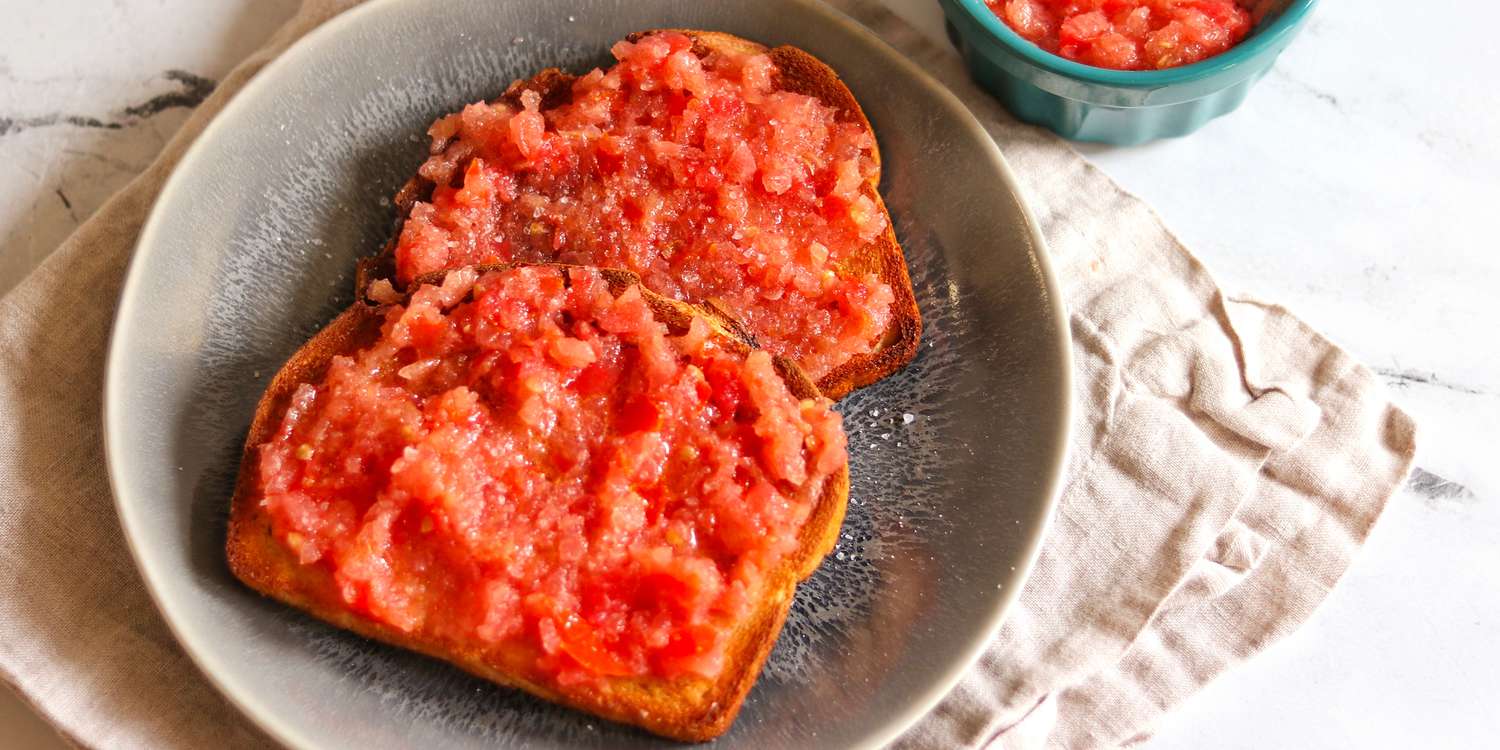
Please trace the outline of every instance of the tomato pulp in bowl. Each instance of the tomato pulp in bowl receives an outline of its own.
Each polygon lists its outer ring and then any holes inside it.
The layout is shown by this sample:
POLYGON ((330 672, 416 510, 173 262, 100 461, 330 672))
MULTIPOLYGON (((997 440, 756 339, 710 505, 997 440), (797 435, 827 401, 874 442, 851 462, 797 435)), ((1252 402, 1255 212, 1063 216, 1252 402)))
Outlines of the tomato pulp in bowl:
POLYGON ((1074 61, 1098 67, 1122 70, 1164 69, 1195 63, 1226 51, 1246 38, 1252 26, 1252 0, 985 0, 990 9, 1020 35, 1045 50, 1074 61))
POLYGON ((1019 119, 1048 128, 1069 139, 1127 145, 1191 133, 1210 120, 1234 111, 1302 28, 1317 0, 1256 0, 1250 10, 1253 25, 1243 39, 1218 54, 1175 67, 1143 70, 1119 70, 1087 64, 1041 48, 1003 21, 984 0, 938 0, 946 15, 949 33, 976 82, 996 96, 1019 119))

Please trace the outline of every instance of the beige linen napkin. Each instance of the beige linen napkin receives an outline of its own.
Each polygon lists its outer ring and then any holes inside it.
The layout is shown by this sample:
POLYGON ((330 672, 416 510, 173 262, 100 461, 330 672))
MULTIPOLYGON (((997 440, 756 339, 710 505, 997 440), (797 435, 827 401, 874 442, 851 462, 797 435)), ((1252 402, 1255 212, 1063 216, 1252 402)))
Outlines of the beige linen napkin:
MULTIPOLYGON (((1301 625, 1334 586, 1412 463, 1415 430, 1368 370, 1279 306, 1226 295, 1153 213, 1053 136, 1018 124, 968 82, 951 51, 935 46, 870 0, 834 1, 944 81, 970 105, 1016 169, 1047 238, 1071 316, 1077 375, 1072 457, 1063 497, 1037 566, 997 640, 949 698, 898 743, 904 747, 1104 748, 1143 738, 1159 718, 1207 681, 1301 625)), ((136 576, 112 509, 101 449, 100 398, 104 352, 122 271, 152 199, 189 142, 258 69, 306 32, 354 1, 306 0, 299 14, 262 49, 230 74, 145 172, 108 203, 0 305, 0 493, 0 674, 77 744, 105 748, 263 747, 271 743, 226 703, 178 648, 136 576)))

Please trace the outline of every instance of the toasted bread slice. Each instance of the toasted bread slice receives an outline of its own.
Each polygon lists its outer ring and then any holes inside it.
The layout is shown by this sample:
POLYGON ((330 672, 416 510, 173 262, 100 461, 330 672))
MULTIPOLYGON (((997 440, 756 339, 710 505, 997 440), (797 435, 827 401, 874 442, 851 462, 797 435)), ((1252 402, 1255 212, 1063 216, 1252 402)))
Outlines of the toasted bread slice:
MULTIPOLYGON (((848 360, 817 380, 818 389, 826 396, 835 400, 858 388, 875 382, 903 368, 916 354, 921 332, 921 320, 903 252, 896 238, 891 217, 878 191, 879 170, 860 189, 888 217, 885 231, 841 264, 840 273, 847 275, 873 273, 892 289, 891 321, 874 350, 848 360)), ((634 33, 627 38, 633 42, 645 35, 665 31, 679 32, 694 40, 694 53, 702 57, 714 51, 768 54, 779 72, 773 83, 777 89, 815 97, 835 110, 839 121, 856 123, 871 133, 875 132, 850 90, 831 68, 806 51, 787 45, 771 48, 727 33, 680 29, 664 29, 634 33)), ((400 189, 394 199, 398 217, 392 237, 377 256, 361 261, 356 277, 357 293, 362 294, 373 279, 395 279, 395 251, 405 220, 416 203, 430 200, 435 184, 417 174, 400 189)), ((551 67, 530 78, 512 83, 499 99, 518 107, 523 91, 535 91, 541 95, 543 111, 571 101, 574 76, 551 67)), ((439 154, 448 144, 447 140, 433 140, 430 153, 439 154)), ((879 146, 872 150, 872 159, 880 165, 879 146)))
MULTIPOLYGON (((384 309, 357 302, 297 351, 273 379, 258 406, 248 434, 231 511, 226 548, 229 565, 234 574, 253 589, 355 633, 444 660, 485 679, 670 738, 697 742, 718 736, 730 726, 779 633, 790 606, 796 583, 811 574, 834 546, 845 511, 849 489, 847 467, 829 476, 819 486, 806 489, 814 497, 811 514, 800 532, 798 547, 768 579, 764 595, 751 615, 731 634, 724 669, 716 681, 692 676, 666 680, 651 678, 608 678, 604 688, 572 688, 565 694, 527 674, 534 651, 508 648, 481 649, 400 630, 353 613, 344 604, 326 567, 302 564, 275 536, 259 490, 258 447, 271 439, 299 384, 321 381, 332 357, 365 348, 379 336, 384 309)), ((716 340, 729 350, 746 354, 753 348, 737 325, 718 311, 667 299, 642 290, 655 317, 675 335, 684 332, 695 315, 706 319, 716 340)), ((792 362, 778 357, 774 365, 796 398, 816 398, 819 392, 792 362)), ((639 280, 627 272, 603 271, 616 297, 639 280)))

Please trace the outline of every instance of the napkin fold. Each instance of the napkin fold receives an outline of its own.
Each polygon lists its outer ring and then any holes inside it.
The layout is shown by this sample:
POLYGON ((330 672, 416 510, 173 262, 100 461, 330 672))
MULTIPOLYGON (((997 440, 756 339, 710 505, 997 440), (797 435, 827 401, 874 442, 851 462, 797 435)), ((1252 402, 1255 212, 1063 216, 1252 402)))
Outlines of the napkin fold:
MULTIPOLYGON (((1092 748, 1127 744, 1147 737, 1158 719, 1211 679, 1290 632, 1307 619, 1344 572, 1413 462, 1415 429, 1410 418, 1392 404, 1372 373, 1281 306, 1226 293, 1151 211, 1055 137, 1017 122, 969 82, 953 52, 933 44, 872 0, 835 0, 829 3, 862 22, 958 93, 997 141, 1020 179, 1042 227, 1070 314, 1076 372, 1074 428, 1067 479, 1051 531, 1031 576, 996 641, 944 702, 896 743, 901 747, 1092 748)), ((99 431, 103 361, 120 281, 141 225, 163 182, 192 139, 255 72, 303 34, 357 1, 306 0, 296 16, 220 84, 147 170, 107 203, 20 285, 0 300, 0 421, 9 431, 0 448, 0 587, 0 675, 77 745, 105 748, 261 748, 272 744, 217 693, 176 644, 137 576, 112 508, 99 431)))

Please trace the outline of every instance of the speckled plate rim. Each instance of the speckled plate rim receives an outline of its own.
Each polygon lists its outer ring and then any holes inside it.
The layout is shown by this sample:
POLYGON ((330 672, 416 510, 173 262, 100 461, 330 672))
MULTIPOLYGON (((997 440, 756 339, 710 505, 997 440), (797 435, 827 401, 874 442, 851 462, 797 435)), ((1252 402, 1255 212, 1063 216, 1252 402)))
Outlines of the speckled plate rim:
MULTIPOLYGON (((276 86, 281 73, 316 61, 321 51, 358 20, 409 0, 371 0, 328 20, 296 41, 256 74, 207 125, 184 154, 164 184, 141 231, 125 276, 106 357, 102 413, 105 456, 113 498, 128 547, 152 600, 175 638, 211 684, 259 728, 287 747, 312 750, 316 745, 263 704, 257 695, 228 679, 214 647, 174 614, 173 605, 162 593, 162 583, 173 571, 136 542, 146 521, 137 511, 138 505, 119 468, 128 438, 117 407, 126 392, 122 364, 130 354, 124 350, 119 321, 137 306, 144 256, 158 246, 157 234, 171 197, 220 132, 236 127, 247 101, 276 86)), ((1034 565, 1054 517, 1068 458, 1072 419, 1072 346, 1067 313, 1046 253, 1046 244, 1033 214, 1023 200, 1019 183, 996 143, 957 96, 868 29, 842 13, 816 0, 788 0, 815 12, 827 22, 865 39, 890 65, 932 91, 948 116, 969 130, 991 160, 996 175, 1017 202, 1024 219, 1033 271, 1042 284, 1054 329, 1052 337, 1059 363, 1057 414, 1062 425, 1049 452, 1054 458, 1042 483, 1045 507, 1024 545, 1022 563, 1001 582, 1004 594, 953 669, 869 735, 863 748, 880 748, 891 742, 931 711, 953 688, 994 639, 1034 565)))

